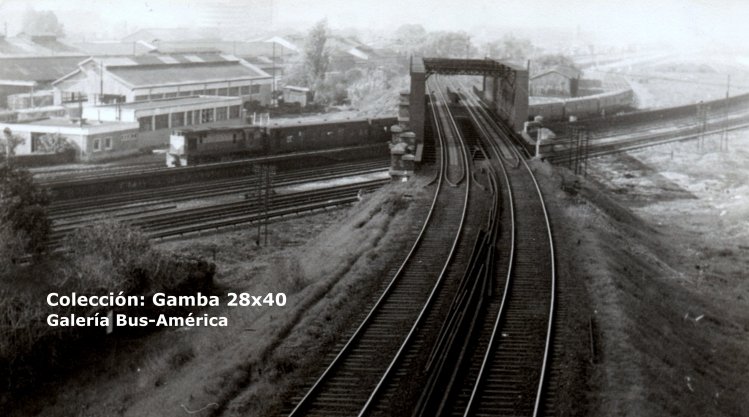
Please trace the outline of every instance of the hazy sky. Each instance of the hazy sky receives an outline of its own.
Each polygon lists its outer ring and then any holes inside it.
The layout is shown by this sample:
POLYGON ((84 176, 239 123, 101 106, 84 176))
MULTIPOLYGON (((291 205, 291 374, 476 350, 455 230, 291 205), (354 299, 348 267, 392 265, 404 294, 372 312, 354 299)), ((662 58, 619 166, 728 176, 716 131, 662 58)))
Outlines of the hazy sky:
POLYGON ((601 39, 623 43, 650 41, 654 40, 684 44, 699 44, 743 45, 749 37, 749 0, 526 0, 522 1, 490 0, 227 0, 220 1, 190 0, 0 0, 0 20, 8 22, 10 35, 17 31, 18 17, 28 6, 40 10, 54 10, 67 28, 113 25, 126 20, 129 28, 163 26, 167 27, 184 26, 198 21, 201 7, 210 4, 246 5, 248 12, 259 6, 267 8, 273 5, 275 25, 298 24, 302 26, 326 17, 332 27, 394 28, 404 23, 420 23, 430 30, 470 30, 476 27, 550 27, 574 29, 579 26, 585 31, 596 33, 601 39), (100 22, 93 22, 97 17, 101 18, 100 22))

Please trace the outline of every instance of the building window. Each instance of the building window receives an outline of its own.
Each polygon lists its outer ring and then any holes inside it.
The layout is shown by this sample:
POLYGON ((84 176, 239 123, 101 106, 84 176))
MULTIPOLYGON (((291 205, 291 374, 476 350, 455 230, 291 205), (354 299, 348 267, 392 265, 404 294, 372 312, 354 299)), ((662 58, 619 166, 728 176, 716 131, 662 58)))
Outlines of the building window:
POLYGON ((226 88, 221 88, 217 90, 217 95, 222 96, 227 96, 228 94, 228 89, 226 88))
POLYGON ((214 109, 210 108, 212 109, 203 109, 201 112, 201 123, 209 123, 213 121, 214 119, 214 109))
POLYGON ((137 95, 134 97, 134 101, 147 101, 148 99, 148 95, 137 95))
POLYGON ((229 109, 229 113, 228 118, 231 119, 235 119, 240 117, 240 108, 239 104, 234 106, 230 106, 229 109))
POLYGON ((228 119, 227 118, 227 108, 225 107, 218 107, 220 108, 216 108, 216 112, 215 117, 216 121, 220 121, 228 119))
POLYGON ((251 88, 251 94, 256 94, 260 92, 260 85, 252 85, 251 88))
POLYGON ((62 102, 66 103, 70 102, 87 101, 87 97, 85 94, 77 92, 73 92, 63 91, 61 99, 62 99, 62 102))
POLYGON ((249 95, 250 93, 250 86, 242 86, 241 89, 241 95, 249 95))
POLYGON ((104 148, 107 150, 111 150, 112 148, 112 139, 111 137, 108 137, 104 138, 104 148))
POLYGON ((137 136, 135 133, 130 133, 132 134, 126 134, 121 137, 121 141, 132 141, 136 140, 137 136))
POLYGON ((177 97, 177 92, 172 92, 174 93, 165 93, 164 96, 166 98, 172 98, 177 97))
POLYGON ((167 114, 162 114, 164 115, 159 115, 155 116, 154 125, 154 130, 165 129, 169 127, 168 123, 169 121, 169 115, 167 114))
POLYGON ((194 110, 192 113, 193 117, 192 120, 192 124, 197 124, 201 123, 200 112, 202 111, 198 110, 194 110))
POLYGON ((193 95, 193 92, 189 91, 181 91, 177 94, 181 97, 193 95))
POLYGON ((204 94, 207 95, 211 96, 215 96, 216 94, 216 89, 207 89, 204 94))
POLYGON ((93 152, 99 152, 101 149, 100 138, 99 140, 98 138, 93 140, 93 147, 92 145, 93 152))
POLYGON ((151 100, 160 99, 164 98, 164 95, 162 94, 151 94, 150 97, 151 100))
POLYGON ((232 87, 228 89, 228 95, 231 96, 238 96, 240 95, 239 91, 239 87, 232 87))
POLYGON ((151 131, 152 129, 152 117, 150 116, 146 116, 148 117, 144 117, 138 118, 139 125, 139 130, 142 131, 151 131))
POLYGON ((171 116, 171 127, 180 127, 185 125, 184 114, 183 112, 180 112, 176 113, 172 113, 171 116))

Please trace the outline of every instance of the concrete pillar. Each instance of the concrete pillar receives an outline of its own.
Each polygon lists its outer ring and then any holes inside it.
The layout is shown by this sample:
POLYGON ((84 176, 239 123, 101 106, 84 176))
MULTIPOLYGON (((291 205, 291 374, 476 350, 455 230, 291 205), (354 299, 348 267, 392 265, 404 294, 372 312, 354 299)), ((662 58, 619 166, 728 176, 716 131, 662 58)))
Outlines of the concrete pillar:
POLYGON ((409 114, 409 122, 411 131, 415 134, 417 143, 423 143, 424 137, 425 109, 425 96, 426 92, 425 88, 426 74, 424 63, 422 58, 418 57, 413 57, 411 64, 411 80, 409 114))

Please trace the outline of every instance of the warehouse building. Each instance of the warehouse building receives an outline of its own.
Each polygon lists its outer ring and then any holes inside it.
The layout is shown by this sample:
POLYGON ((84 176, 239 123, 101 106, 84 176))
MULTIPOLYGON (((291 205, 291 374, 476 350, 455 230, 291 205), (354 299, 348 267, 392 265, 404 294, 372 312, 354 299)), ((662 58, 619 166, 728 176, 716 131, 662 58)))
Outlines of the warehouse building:
POLYGON ((543 72, 530 78, 530 95, 535 96, 560 97, 576 97, 578 94, 578 86, 581 73, 579 70, 570 67, 562 66, 558 66, 543 72))
POLYGON ((270 102, 272 77, 258 67, 231 55, 217 54, 178 54, 176 55, 148 55, 124 57, 98 58, 90 58, 80 63, 77 69, 54 82, 56 104, 68 104, 83 101, 88 105, 100 105, 136 102, 203 95, 214 96, 241 97, 246 103, 252 100, 266 104, 270 102))
POLYGON ((87 58, 83 56, 76 55, 72 56, 13 57, 0 57, 0 108, 7 108, 16 109, 52 105, 51 95, 52 83, 77 68, 80 62, 87 58), (9 103, 9 96, 23 95, 27 98, 22 97, 12 98, 9 103), (40 93, 47 90, 49 93, 40 93))

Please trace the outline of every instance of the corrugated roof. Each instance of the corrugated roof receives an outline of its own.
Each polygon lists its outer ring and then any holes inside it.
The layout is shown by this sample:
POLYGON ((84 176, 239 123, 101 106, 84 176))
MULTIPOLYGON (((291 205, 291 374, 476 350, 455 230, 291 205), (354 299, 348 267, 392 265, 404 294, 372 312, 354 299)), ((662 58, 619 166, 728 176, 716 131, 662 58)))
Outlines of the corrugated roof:
POLYGON ((129 55, 138 55, 148 53, 154 50, 156 48, 144 42, 100 41, 102 42, 83 42, 75 43, 74 46, 86 53, 93 56, 106 56, 129 55))
POLYGON ((26 58, 4 58, 0 59, 0 80, 48 82, 58 79, 78 68, 78 64, 85 59, 82 57, 30 57, 26 58))
POLYGON ((185 64, 198 63, 209 63, 236 62, 240 59, 230 55, 224 55, 216 53, 197 53, 193 54, 157 54, 134 56, 118 58, 105 58, 101 61, 107 66, 140 65, 167 65, 179 63, 185 64))
POLYGON ((129 42, 142 40, 149 42, 156 40, 165 41, 179 41, 189 39, 218 40, 215 31, 210 28, 182 27, 184 28, 149 28, 141 29, 123 38, 122 41, 129 42))
POLYGON ((20 36, 9 38, 0 38, 0 57, 46 56, 60 56, 85 55, 75 47, 60 41, 52 37, 36 37, 20 36))
POLYGON ((108 67, 107 70, 133 88, 169 84, 187 84, 215 82, 263 77, 269 77, 266 73, 249 67, 238 62, 226 62, 222 63, 215 63, 188 65, 184 64, 163 65, 108 67))

